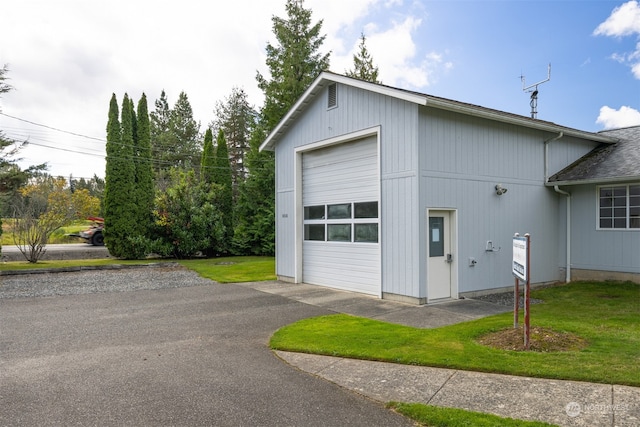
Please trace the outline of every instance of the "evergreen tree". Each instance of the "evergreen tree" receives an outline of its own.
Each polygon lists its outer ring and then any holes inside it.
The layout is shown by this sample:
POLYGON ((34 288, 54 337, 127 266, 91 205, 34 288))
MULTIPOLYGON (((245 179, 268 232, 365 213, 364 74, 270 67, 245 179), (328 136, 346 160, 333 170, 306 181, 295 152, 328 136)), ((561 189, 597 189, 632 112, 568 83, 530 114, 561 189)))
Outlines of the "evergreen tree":
POLYGON ((258 85, 265 95, 265 101, 261 113, 261 118, 267 131, 271 131, 280 120, 319 74, 329 66, 329 53, 321 54, 319 50, 326 36, 320 35, 322 24, 322 19, 312 26, 311 20, 312 10, 304 8, 303 0, 286 0, 287 19, 274 16, 272 20, 273 24, 273 31, 278 42, 275 46, 268 43, 266 49, 267 56, 266 63, 269 69, 270 75, 269 80, 258 72, 257 77, 258 85))
POLYGON ((246 92, 242 88, 234 87, 230 95, 225 98, 224 102, 218 100, 214 111, 216 118, 210 126, 214 129, 223 129, 227 144, 232 173, 233 191, 234 203, 237 199, 239 186, 245 181, 248 171, 246 162, 247 154, 249 150, 249 141, 252 131, 255 126, 257 113, 249 103, 246 92))
POLYGON ((370 82, 378 84, 382 84, 378 79, 378 67, 373 65, 373 60, 366 46, 366 38, 363 32, 361 34, 360 43, 358 47, 359 49, 357 53, 353 56, 354 64, 354 69, 346 72, 347 76, 370 82))
POLYGON ((165 92, 162 91, 161 98, 155 102, 156 110, 151 113, 151 134, 152 156, 154 163, 154 169, 157 186, 161 189, 166 187, 167 183, 170 179, 169 171, 176 168, 186 170, 196 167, 200 161, 199 129, 200 125, 193 117, 193 111, 185 92, 181 92, 174 108, 170 109, 165 92))
POLYGON ((201 162, 200 177, 202 182, 209 183, 213 182, 213 174, 215 162, 213 140, 213 134, 211 128, 208 128, 205 133, 202 157, 201 162))
POLYGON ((287 19, 272 17, 273 31, 276 37, 277 45, 267 44, 267 64, 270 74, 269 79, 257 72, 258 87, 264 92, 265 100, 258 123, 251 137, 251 150, 248 160, 249 176, 242 187, 237 211, 238 219, 234 237, 234 243, 238 252, 260 254, 273 254, 275 249, 275 160, 272 152, 259 153, 258 148, 265 137, 277 124, 318 75, 329 66, 329 54, 321 54, 319 50, 325 38, 321 33, 322 20, 312 25, 311 20, 312 10, 304 8, 303 0, 286 0, 287 19))
POLYGON ((105 223, 105 242, 112 256, 120 258, 131 258, 130 249, 127 239, 135 233, 135 219, 132 213, 136 211, 134 193, 135 171, 133 159, 133 129, 131 105, 127 94, 123 99, 121 117, 122 124, 118 120, 118 107, 116 97, 113 93, 110 104, 107 128, 105 191, 104 203, 105 223))
POLYGON ((218 184, 221 188, 219 203, 220 210, 223 216, 222 218, 226 231, 224 240, 225 246, 225 253, 228 252, 228 248, 230 248, 233 235, 233 207, 232 184, 232 178, 230 162, 224 132, 220 129, 217 136, 215 157, 214 170, 212 175, 214 184, 218 184))
POLYGON ((138 232, 141 236, 145 236, 149 233, 153 220, 154 194, 154 188, 151 151, 151 144, 150 123, 148 111, 146 95, 143 93, 137 105, 137 122, 135 152, 135 188, 136 196, 135 198, 138 210, 137 221, 139 229, 138 232))
POLYGON ((199 132, 200 124, 194 120, 192 108, 185 92, 181 92, 170 114, 169 130, 173 137, 174 148, 173 150, 174 156, 168 158, 171 166, 187 170, 195 168, 198 164, 200 159, 199 132))

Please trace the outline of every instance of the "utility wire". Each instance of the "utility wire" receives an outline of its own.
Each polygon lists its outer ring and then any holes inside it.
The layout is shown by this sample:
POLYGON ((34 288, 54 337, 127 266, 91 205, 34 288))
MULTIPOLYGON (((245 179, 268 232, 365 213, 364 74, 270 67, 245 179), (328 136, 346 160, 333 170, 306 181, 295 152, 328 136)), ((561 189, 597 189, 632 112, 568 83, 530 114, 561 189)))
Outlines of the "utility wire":
POLYGON ((64 130, 41 124, 24 119, 9 115, 0 111, 0 115, 1 115, 23 122, 42 127, 52 130, 72 135, 81 137, 98 141, 102 142, 106 142, 106 140, 77 133, 64 130))

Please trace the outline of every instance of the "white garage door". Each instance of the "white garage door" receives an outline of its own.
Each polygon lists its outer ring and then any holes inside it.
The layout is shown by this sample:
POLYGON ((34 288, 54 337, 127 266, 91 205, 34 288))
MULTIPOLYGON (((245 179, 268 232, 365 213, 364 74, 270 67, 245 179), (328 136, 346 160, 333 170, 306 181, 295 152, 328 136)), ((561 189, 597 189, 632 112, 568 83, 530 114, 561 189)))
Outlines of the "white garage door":
POLYGON ((303 282, 376 295, 380 295, 381 279, 379 232, 379 178, 377 152, 377 140, 375 136, 360 140, 336 145, 304 153, 302 159, 304 221, 303 262, 303 282))

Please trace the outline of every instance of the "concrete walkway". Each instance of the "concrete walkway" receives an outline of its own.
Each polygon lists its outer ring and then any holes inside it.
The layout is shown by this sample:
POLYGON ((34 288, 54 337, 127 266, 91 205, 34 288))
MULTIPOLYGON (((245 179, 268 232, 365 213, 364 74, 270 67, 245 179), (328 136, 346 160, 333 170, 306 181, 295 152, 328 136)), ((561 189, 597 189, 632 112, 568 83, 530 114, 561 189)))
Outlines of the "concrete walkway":
MULTIPOLYGON (((525 420, 537 420, 564 426, 640 426, 640 388, 623 386, 558 380, 541 379, 455 370, 394 364, 278 351, 277 355, 285 362, 301 370, 378 401, 416 402, 439 406, 459 408, 525 420)), ((278 282, 256 282, 242 285, 265 292, 282 296, 333 311, 421 328, 432 328, 479 318, 511 310, 506 307, 470 299, 452 301, 430 306, 415 306, 383 300, 368 296, 309 285, 278 282)))

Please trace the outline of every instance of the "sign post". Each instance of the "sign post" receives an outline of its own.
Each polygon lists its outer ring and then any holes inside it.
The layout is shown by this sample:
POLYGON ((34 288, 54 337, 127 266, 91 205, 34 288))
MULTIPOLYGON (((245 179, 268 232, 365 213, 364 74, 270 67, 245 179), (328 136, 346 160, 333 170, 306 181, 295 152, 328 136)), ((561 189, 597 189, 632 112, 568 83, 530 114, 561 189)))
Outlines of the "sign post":
POLYGON ((512 272, 515 276, 514 297, 514 328, 518 328, 519 302, 519 280, 525 281, 524 314, 524 348, 529 351, 530 343, 530 250, 530 236, 527 232, 523 238, 517 232, 513 238, 513 255, 512 272))

